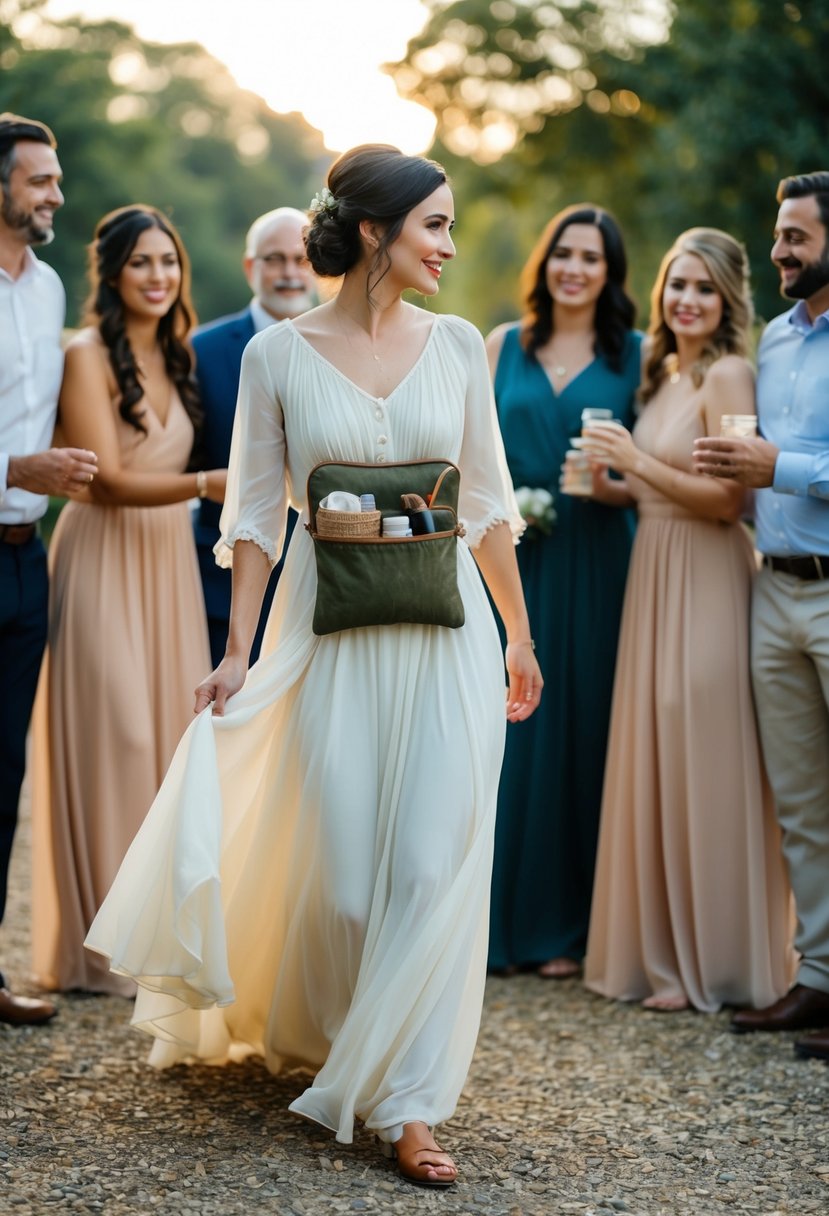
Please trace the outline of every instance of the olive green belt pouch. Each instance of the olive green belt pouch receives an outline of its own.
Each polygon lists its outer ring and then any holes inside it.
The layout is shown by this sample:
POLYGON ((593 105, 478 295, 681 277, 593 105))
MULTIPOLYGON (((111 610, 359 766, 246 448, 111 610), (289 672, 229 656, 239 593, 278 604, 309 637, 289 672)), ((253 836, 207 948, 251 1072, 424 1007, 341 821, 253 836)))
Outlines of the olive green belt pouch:
POLYGON ((453 463, 443 460, 419 460, 381 465, 351 462, 322 462, 308 474, 307 495, 310 521, 306 526, 314 542, 317 576, 317 591, 312 628, 319 635, 368 626, 410 623, 458 628, 464 624, 464 608, 457 582, 458 537, 464 534, 457 517, 460 471, 453 463), (401 515, 401 494, 417 493, 428 503, 437 531, 409 537, 353 536, 335 538, 319 535, 317 516, 320 502, 333 491, 346 491, 356 495, 373 494, 380 517, 401 515))

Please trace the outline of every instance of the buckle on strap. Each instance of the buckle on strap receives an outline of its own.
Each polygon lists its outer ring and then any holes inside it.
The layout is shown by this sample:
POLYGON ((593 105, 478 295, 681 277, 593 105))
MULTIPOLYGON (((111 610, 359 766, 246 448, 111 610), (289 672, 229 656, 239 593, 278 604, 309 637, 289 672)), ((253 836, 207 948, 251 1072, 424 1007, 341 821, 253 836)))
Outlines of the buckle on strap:
POLYGON ((0 543, 19 546, 27 543, 34 538, 39 528, 35 522, 29 524, 0 524, 0 543))
POLYGON ((763 555, 763 565, 775 571, 784 573, 802 580, 813 581, 829 578, 829 556, 825 555, 804 554, 788 556, 763 555))

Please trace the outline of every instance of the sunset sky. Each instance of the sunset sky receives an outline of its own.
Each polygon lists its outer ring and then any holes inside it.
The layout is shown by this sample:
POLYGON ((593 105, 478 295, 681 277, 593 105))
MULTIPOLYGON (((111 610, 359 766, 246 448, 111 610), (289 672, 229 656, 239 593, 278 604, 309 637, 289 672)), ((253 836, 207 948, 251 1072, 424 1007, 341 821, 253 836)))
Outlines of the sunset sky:
POLYGON ((421 30, 429 13, 419 0, 225 0, 221 4, 211 0, 49 0, 45 11, 56 19, 78 14, 90 20, 117 19, 132 25, 144 40, 163 42, 197 41, 228 66, 240 86, 260 94, 276 112, 299 111, 322 132, 328 149, 335 152, 365 141, 392 142, 411 153, 424 151, 431 142, 435 120, 425 108, 399 98, 390 78, 380 70, 381 63, 402 58, 408 39, 421 30))

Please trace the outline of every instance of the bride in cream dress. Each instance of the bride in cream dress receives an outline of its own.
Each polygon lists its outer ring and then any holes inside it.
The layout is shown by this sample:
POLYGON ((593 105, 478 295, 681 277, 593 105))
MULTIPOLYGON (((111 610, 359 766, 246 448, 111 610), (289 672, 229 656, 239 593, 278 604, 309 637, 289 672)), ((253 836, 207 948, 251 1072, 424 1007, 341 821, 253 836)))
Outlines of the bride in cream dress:
POLYGON ((291 1109, 351 1142, 356 1118, 396 1150, 402 1175, 423 1185, 450 1186, 458 1170, 432 1139, 430 1128, 451 1116, 469 1068, 478 1030, 484 985, 494 814, 506 723, 532 714, 541 692, 512 545, 521 528, 498 432, 482 340, 472 326, 456 317, 434 315, 400 300, 406 287, 433 296, 452 247, 453 200, 439 165, 372 144, 340 157, 318 199, 306 243, 316 272, 345 278, 336 300, 257 335, 245 352, 218 562, 233 566, 233 607, 227 655, 197 691, 197 717, 182 741, 165 782, 88 937, 88 945, 140 984, 133 1022, 156 1037, 151 1060, 160 1067, 185 1058, 222 1061, 255 1051, 272 1071, 299 1061, 318 1071, 291 1109), (302 526, 293 535, 259 663, 246 675, 244 665, 268 571, 279 555, 288 501, 303 513, 307 473, 320 461, 392 462, 441 457, 461 467, 460 515, 468 532, 458 547, 458 580, 467 619, 460 629, 405 624, 348 630, 318 638, 311 627, 316 588, 313 542, 302 526), (506 625, 509 686, 505 708, 504 658, 475 558, 506 625))

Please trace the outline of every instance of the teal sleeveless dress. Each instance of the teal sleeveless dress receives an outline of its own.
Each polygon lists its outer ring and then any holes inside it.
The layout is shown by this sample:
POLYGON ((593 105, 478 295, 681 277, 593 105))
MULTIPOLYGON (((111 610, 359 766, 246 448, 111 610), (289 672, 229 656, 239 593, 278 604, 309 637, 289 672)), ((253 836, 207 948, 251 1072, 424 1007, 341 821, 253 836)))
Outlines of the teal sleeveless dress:
POLYGON ((557 485, 570 439, 580 433, 583 407, 606 407, 630 429, 634 421, 634 397, 639 384, 642 334, 629 334, 618 374, 599 357, 558 393, 537 360, 523 351, 517 325, 507 332, 496 369, 495 394, 508 463, 515 487, 546 488, 553 493, 557 518, 549 536, 535 533, 522 539, 516 554, 545 687, 538 711, 526 722, 509 725, 498 799, 492 888, 489 968, 535 966, 557 956, 581 960, 586 946, 618 632, 634 524, 633 512, 562 494, 557 485))

